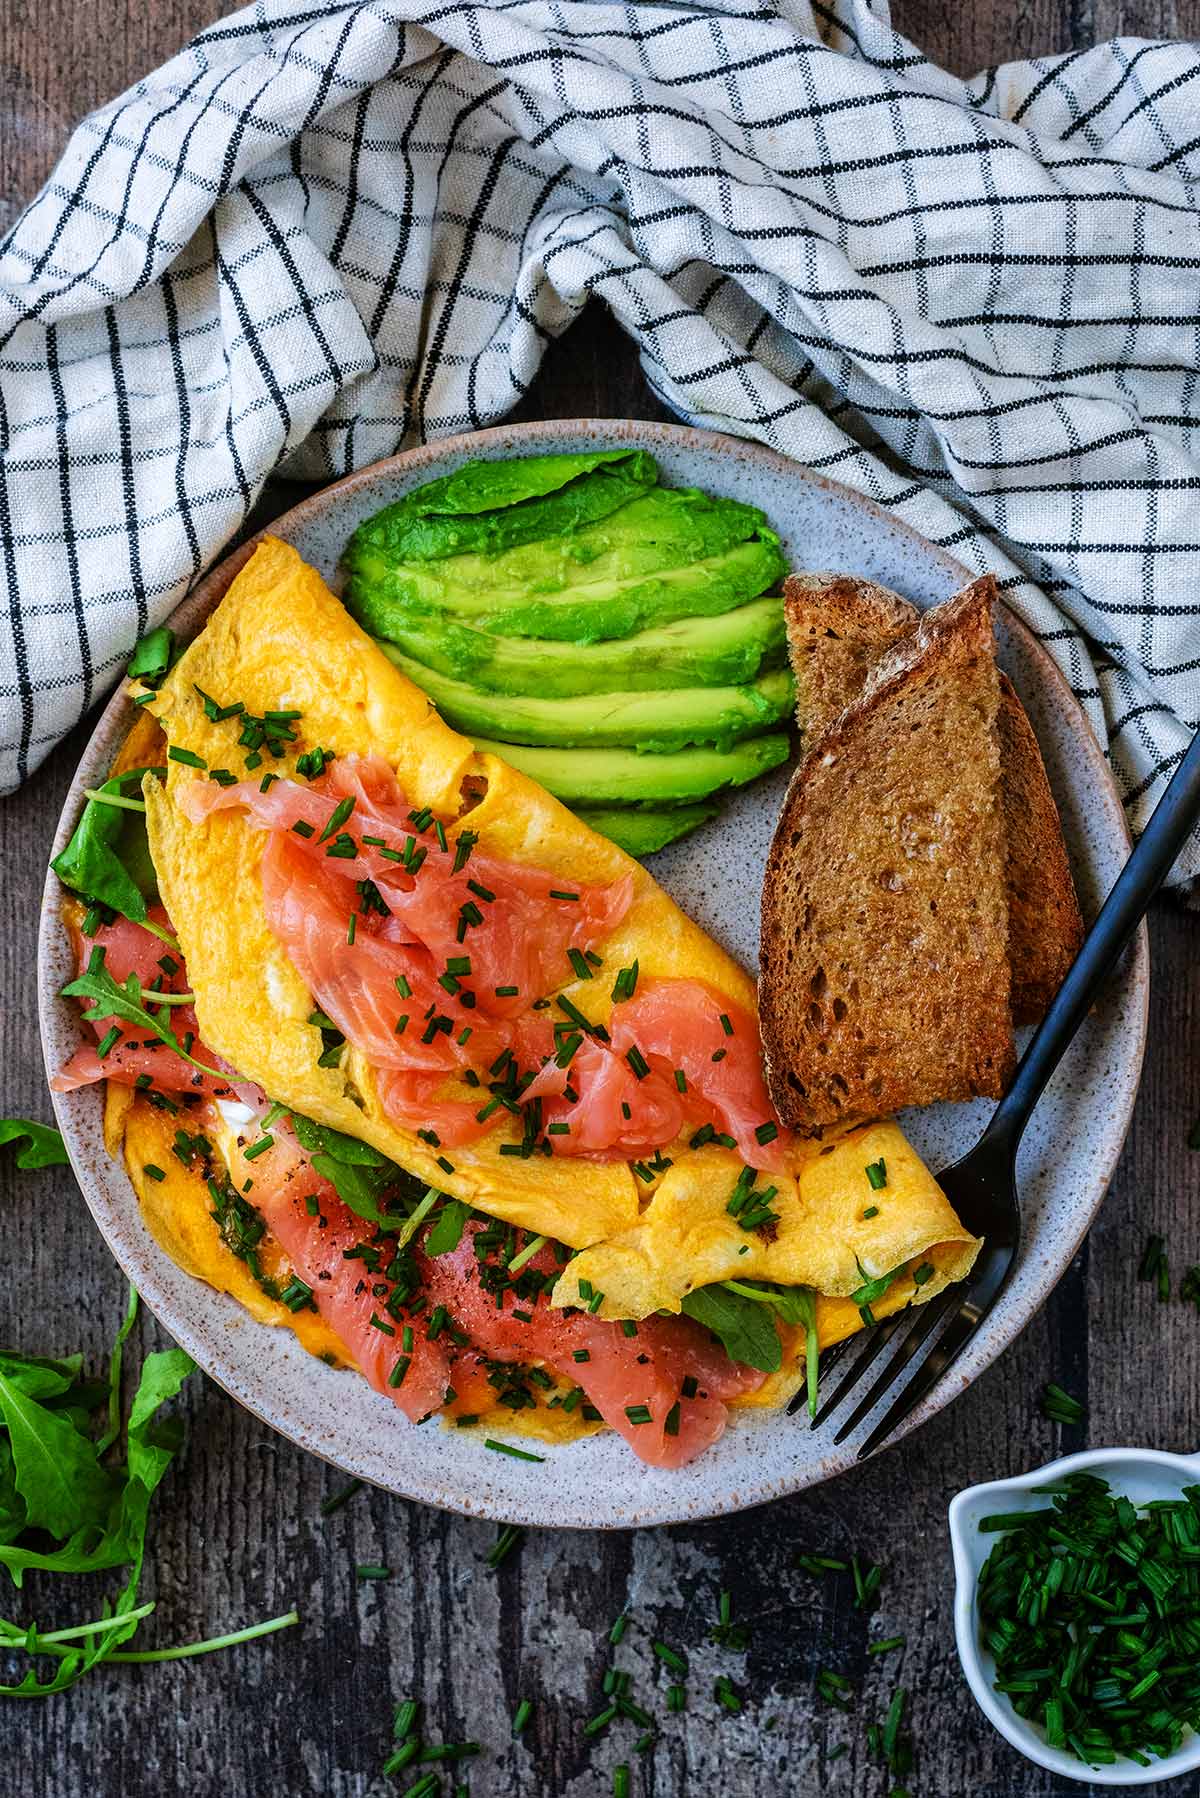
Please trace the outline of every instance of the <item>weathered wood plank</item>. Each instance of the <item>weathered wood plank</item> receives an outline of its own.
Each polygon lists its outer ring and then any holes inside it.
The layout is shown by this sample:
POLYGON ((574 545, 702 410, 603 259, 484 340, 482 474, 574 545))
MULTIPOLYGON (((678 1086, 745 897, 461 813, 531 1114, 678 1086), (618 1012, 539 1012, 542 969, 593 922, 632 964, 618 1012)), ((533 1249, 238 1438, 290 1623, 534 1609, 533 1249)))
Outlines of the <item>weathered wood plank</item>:
MULTIPOLYGON (((1152 923, 1155 970, 1150 1056, 1130 1143, 1097 1230, 1049 1306, 995 1369, 917 1439, 836 1484, 739 1519, 653 1533, 536 1535, 496 1574, 484 1567, 491 1529, 366 1491, 325 1522, 318 1507, 340 1478, 254 1422, 212 1386, 195 1380, 186 1396, 189 1440, 159 1502, 145 1590, 161 1604, 147 1638, 179 1641, 299 1605, 305 1628, 218 1661, 104 1673, 65 1701, 0 1709, 1 1790, 39 1798, 288 1792, 320 1798, 359 1798, 396 1788, 379 1778, 394 1700, 422 1696, 434 1731, 487 1745, 469 1780, 472 1793, 596 1798, 638 1734, 632 1724, 589 1747, 580 1727, 599 1707, 608 1622, 626 1606, 635 1620, 617 1659, 633 1671, 636 1697, 662 1722, 657 1748, 635 1765, 634 1792, 662 1798, 701 1788, 743 1797, 824 1792, 873 1798, 887 1783, 864 1756, 862 1720, 880 1713, 897 1677, 913 1691, 920 1760, 910 1788, 931 1798, 1063 1798, 1079 1789, 1026 1767, 978 1717, 952 1652, 944 1506, 963 1480, 1015 1472, 1073 1442, 1038 1416, 1037 1390, 1053 1374, 1089 1401, 1091 1439, 1194 1448, 1200 1428, 1200 1323, 1178 1303, 1161 1307, 1133 1272, 1147 1230, 1168 1236, 1176 1269, 1200 1255, 1200 1165, 1184 1143, 1200 1094, 1200 1019, 1195 920, 1162 905, 1152 923), (842 1580, 816 1585, 793 1564, 802 1546, 869 1553, 889 1567, 872 1633, 906 1634, 904 1660, 868 1661, 868 1629, 842 1580), (688 1716, 663 1717, 664 1674, 648 1650, 651 1631, 691 1652, 694 1670, 688 1716), (705 1643, 722 1583, 755 1630, 744 1661, 705 1643), (862 1704, 847 1720, 815 1701, 812 1680, 822 1664, 864 1681, 862 1704), (716 1672, 729 1671, 748 1700, 742 1718, 722 1717, 710 1696, 716 1672), (525 1740, 511 1744, 508 1719, 521 1696, 537 1707, 525 1740), (354 1563, 380 1561, 395 1569, 387 1584, 355 1585, 354 1563)), ((208 18, 210 0, 0 0, 0 221, 10 217, 52 166, 70 121, 159 61, 208 18)), ((37 1350, 103 1352, 119 1314, 123 1287, 69 1177, 20 1175, 0 1156, 0 1208, 8 1244, 0 1338, 37 1350)), ((36 911, 46 844, 84 734, 78 731, 18 797, 0 805, 0 852, 8 926, 0 940, 0 1112, 48 1116, 32 996, 36 911)), ((1169 0, 1013 0, 950 9, 912 0, 895 11, 904 29, 961 72, 1018 55, 1075 48, 1115 29, 1197 31, 1200 5, 1169 0)), ((619 334, 595 307, 551 357, 521 416, 661 416, 619 334)), ((36 1581, 4 1608, 46 1620, 36 1581)), ((53 1621, 80 1614, 83 1591, 53 1621)), ((162 1340, 146 1319, 142 1342, 162 1340)))

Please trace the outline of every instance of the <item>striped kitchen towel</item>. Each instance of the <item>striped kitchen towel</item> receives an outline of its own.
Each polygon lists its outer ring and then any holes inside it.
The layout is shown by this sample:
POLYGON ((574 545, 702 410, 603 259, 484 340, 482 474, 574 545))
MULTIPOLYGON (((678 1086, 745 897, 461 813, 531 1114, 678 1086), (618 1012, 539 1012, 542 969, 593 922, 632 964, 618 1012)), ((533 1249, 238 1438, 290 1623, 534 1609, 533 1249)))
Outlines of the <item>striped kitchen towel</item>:
POLYGON ((0 547, 8 608, 0 632, 0 788, 18 784, 118 674, 138 633, 167 614, 238 530, 271 473, 327 480, 404 446, 498 421, 531 381, 546 343, 597 297, 637 343, 652 388, 681 418, 758 439, 872 497, 976 570, 994 569, 1007 600, 1048 646, 1103 737, 1135 823, 1143 822, 1200 716, 1200 45, 1129 40, 955 79, 892 31, 884 0, 631 0, 503 0, 265 0, 208 28, 167 65, 78 126, 49 182, 0 243, 0 547))

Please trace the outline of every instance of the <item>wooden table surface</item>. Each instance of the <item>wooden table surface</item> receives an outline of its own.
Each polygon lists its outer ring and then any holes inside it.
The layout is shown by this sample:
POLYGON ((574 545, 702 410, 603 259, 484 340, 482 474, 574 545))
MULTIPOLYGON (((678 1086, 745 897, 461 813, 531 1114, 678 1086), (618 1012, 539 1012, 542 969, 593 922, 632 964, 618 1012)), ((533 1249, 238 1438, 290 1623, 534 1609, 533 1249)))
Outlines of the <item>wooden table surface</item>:
MULTIPOLYGON (((485 1566, 495 1530, 366 1490, 324 1521, 319 1506, 342 1478, 264 1428, 198 1375, 186 1388, 187 1443, 158 1498, 143 1592, 159 1602, 145 1639, 177 1643, 298 1607, 304 1627, 223 1656, 159 1667, 105 1669, 63 1698, 0 1709, 0 1794, 60 1798, 297 1794, 344 1798, 404 1790, 378 1773, 390 1744, 391 1705, 409 1694, 424 1700, 433 1732, 486 1745, 470 1774, 470 1793, 583 1797, 610 1792, 613 1763, 631 1759, 635 1795, 885 1794, 889 1781, 865 1753, 865 1723, 882 1712, 897 1680, 911 1692, 918 1762, 907 1786, 927 1798, 1038 1798, 1080 1790, 1024 1763, 987 1725, 967 1694, 953 1650, 946 1503, 962 1483, 1012 1474, 1087 1442, 1144 1444, 1186 1452, 1200 1446, 1200 1315, 1179 1302, 1161 1306, 1134 1272, 1147 1231, 1165 1235, 1176 1271, 1200 1256, 1200 1162, 1185 1140, 1200 1103, 1200 995, 1194 919, 1165 903, 1153 915, 1150 1047, 1132 1131, 1101 1219, 1043 1313, 967 1395, 913 1439, 830 1486, 730 1520, 649 1533, 534 1533, 497 1573, 485 1566), (663 1722, 652 1753, 632 1755, 637 1729, 625 1724, 594 1746, 580 1731, 600 1705, 608 1625, 624 1609, 634 1619, 621 1652, 637 1698, 663 1722), (794 1565, 798 1551, 861 1552, 887 1567, 872 1635, 905 1635, 904 1656, 867 1657, 868 1627, 842 1578, 817 1584, 794 1565), (694 1668, 687 1717, 664 1716, 664 1676, 648 1647, 655 1634, 690 1651, 694 1668), (1036 1395, 1053 1377, 1088 1404, 1087 1426, 1061 1430, 1040 1418, 1036 1395), (754 1632, 744 1657, 707 1643, 722 1585, 754 1632), (862 1690, 846 1719, 814 1696, 820 1667, 842 1671, 862 1690), (725 1715, 710 1697, 717 1673, 728 1672, 746 1701, 741 1716, 725 1715), (534 1702, 533 1722, 513 1745, 509 1718, 521 1697, 534 1702), (391 1566, 387 1583, 355 1583, 356 1562, 391 1566)), ((166 57, 210 17, 210 0, 0 0, 0 229, 33 194, 57 156, 71 122, 166 57)), ((68 1173, 16 1174, 11 1154, 0 1156, 0 1212, 8 1244, 0 1339, 31 1351, 104 1353, 123 1305, 123 1285, 68 1173)), ((0 1115, 49 1116, 34 1005, 34 931, 47 844, 86 731, 78 731, 16 797, 0 804, 5 929, 0 936, 0 1115)), ((961 73, 1000 60, 1079 47, 1115 32, 1186 35, 1200 30, 1200 0, 906 0, 894 12, 906 32, 961 73)), ((521 416, 661 416, 621 336, 593 310, 551 354, 521 416)), ((35 1579, 2 1608, 49 1623, 35 1579)), ((142 1346, 162 1343, 162 1331, 144 1317, 142 1346)), ((95 1615, 81 1585, 72 1615, 95 1615)), ((1175 1795, 1198 1790, 1190 1779, 1160 1789, 1175 1795)))

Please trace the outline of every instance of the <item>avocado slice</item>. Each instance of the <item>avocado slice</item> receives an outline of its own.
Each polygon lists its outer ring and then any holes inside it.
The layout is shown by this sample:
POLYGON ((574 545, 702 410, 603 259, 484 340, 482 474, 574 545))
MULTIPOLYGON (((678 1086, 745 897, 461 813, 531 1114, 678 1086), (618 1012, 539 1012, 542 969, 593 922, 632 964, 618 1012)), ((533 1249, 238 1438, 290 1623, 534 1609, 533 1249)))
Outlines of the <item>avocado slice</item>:
POLYGON ((397 561, 356 532, 347 551, 347 608, 374 635, 394 641, 401 630, 415 624, 438 630, 446 619, 499 635, 541 637, 587 644, 694 615, 720 614, 761 594, 786 572, 778 539, 757 508, 694 491, 653 488, 598 523, 492 555, 464 553, 433 561, 397 561))
POLYGON ((564 698, 495 695, 426 668, 393 650, 389 658, 430 697, 447 723, 467 734, 483 733, 525 744, 570 747, 630 746, 644 753, 660 753, 699 743, 714 743, 724 748, 743 737, 766 729, 786 718, 796 702, 793 677, 787 667, 771 671, 754 683, 741 686, 699 687, 643 692, 604 692, 564 698))
POLYGON ((657 466, 646 451, 608 450, 589 453, 469 461, 449 475, 425 484, 366 520, 353 535, 346 556, 351 565, 359 555, 379 554, 390 560, 427 560, 468 553, 492 556, 516 546, 573 531, 608 515, 657 482, 657 466))
MULTIPOLYGON (((684 618, 628 636, 580 646, 552 640, 495 636, 443 618, 434 626, 424 619, 398 628, 394 647, 426 669, 467 681, 484 692, 519 695, 535 691, 549 699, 601 692, 639 691, 695 685, 708 686, 740 685, 785 660, 786 638, 783 608, 778 597, 765 596, 713 617, 684 618)), ((394 646, 378 638, 379 648, 391 656, 394 646)))
POLYGON ((608 838, 636 859, 654 853, 704 823, 720 809, 718 802, 703 801, 655 810, 618 807, 575 807, 576 815, 592 829, 608 838))
POLYGON ((625 747, 564 750, 511 744, 475 737, 476 750, 505 760, 567 804, 632 804, 649 800, 660 805, 705 798, 727 787, 740 786, 786 761, 790 753, 790 737, 782 731, 743 740, 727 750, 704 747, 646 756, 625 747))

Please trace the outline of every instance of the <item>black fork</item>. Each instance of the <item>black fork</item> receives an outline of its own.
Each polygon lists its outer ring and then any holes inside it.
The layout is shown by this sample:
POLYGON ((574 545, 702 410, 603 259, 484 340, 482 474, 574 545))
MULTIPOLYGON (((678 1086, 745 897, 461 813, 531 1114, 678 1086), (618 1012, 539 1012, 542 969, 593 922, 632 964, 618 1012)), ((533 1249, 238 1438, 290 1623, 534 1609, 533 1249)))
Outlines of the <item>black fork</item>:
MULTIPOLYGON (((1200 734, 1198 730, 1137 845, 1120 874, 1057 995, 1019 1063, 1013 1082, 974 1149, 937 1177, 964 1226, 985 1240, 967 1284, 947 1288, 926 1304, 892 1315, 867 1334, 835 1346, 821 1359, 822 1380, 853 1344, 859 1351, 832 1392, 819 1405, 812 1423, 819 1426, 853 1393, 859 1396, 833 1437, 840 1444, 894 1390, 892 1402, 860 1444, 859 1459, 871 1453, 919 1405, 960 1354, 991 1309, 1009 1277, 1019 1247, 1021 1216, 1014 1169, 1019 1141, 1038 1099, 1200 816, 1200 734), (865 1390, 859 1390, 872 1367, 880 1369, 865 1390), (918 1367, 917 1358, 932 1338, 932 1346, 918 1367)), ((788 1410, 798 1410, 804 1394, 797 1395, 788 1410)))

